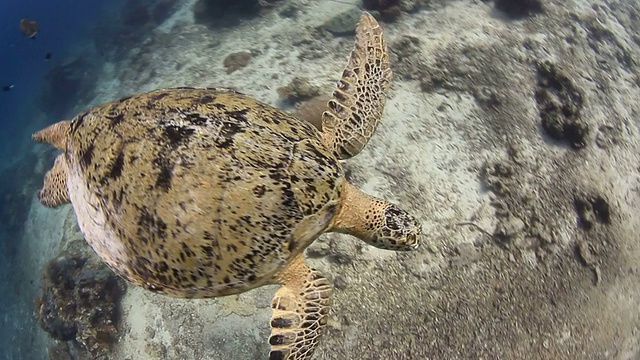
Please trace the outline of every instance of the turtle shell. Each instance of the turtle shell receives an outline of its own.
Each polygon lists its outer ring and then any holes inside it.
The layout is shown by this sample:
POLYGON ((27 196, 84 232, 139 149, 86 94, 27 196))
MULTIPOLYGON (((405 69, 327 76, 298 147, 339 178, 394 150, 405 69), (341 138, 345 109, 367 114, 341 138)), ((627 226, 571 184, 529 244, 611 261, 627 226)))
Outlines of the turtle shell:
POLYGON ((175 88, 158 90, 125 98, 93 108, 75 117, 70 125, 65 154, 68 170, 68 186, 70 198, 87 241, 114 271, 128 280, 150 290, 181 297, 209 297, 238 293, 269 282, 273 276, 327 228, 337 209, 343 177, 342 166, 321 143, 319 131, 311 125, 269 105, 233 91, 222 89, 175 88))

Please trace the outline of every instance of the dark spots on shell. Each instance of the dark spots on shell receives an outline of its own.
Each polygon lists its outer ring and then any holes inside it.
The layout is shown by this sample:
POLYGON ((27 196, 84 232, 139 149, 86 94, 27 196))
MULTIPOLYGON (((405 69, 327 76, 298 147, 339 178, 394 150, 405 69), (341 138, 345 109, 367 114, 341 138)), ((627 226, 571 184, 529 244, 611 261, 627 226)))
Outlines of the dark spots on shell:
POLYGON ((243 109, 239 110, 231 111, 226 112, 226 115, 231 118, 245 121, 246 122, 247 120, 246 115, 248 114, 249 110, 250 109, 243 109))
POLYGON ((208 118, 204 117, 201 115, 197 113, 190 113, 192 114, 187 114, 185 115, 187 122, 188 120, 191 124, 201 126, 206 124, 208 120, 208 118))
POLYGON ((121 187, 118 191, 114 190, 110 199, 113 206, 116 210, 119 210, 122 204, 122 203, 124 196, 124 191, 121 187))
POLYGON ((173 165, 169 163, 169 161, 163 158, 160 158, 155 161, 155 164, 161 169, 157 177, 155 185, 156 188, 162 189, 165 191, 169 191, 171 187, 172 180, 173 174, 173 165))
POLYGON ((71 124, 71 130, 70 128, 71 133, 74 133, 83 123, 87 115, 88 115, 88 111, 87 111, 75 117, 71 124))
POLYGON ((169 140, 172 145, 175 146, 179 144, 190 137, 195 131, 195 129, 183 126, 171 125, 167 125, 164 129, 165 135, 169 140))
POLYGON ((162 273, 164 273, 168 271, 169 270, 169 266, 168 265, 165 261, 162 261, 156 264, 156 268, 157 272, 162 273))
POLYGON ((82 165, 86 168, 90 166, 92 162, 95 148, 93 144, 91 144, 82 152, 81 157, 82 161, 82 165))
POLYGON ((261 198, 266 192, 266 186, 262 184, 254 187, 252 192, 256 197, 261 198))
POLYGON ((111 126, 115 126, 122 122, 124 119, 124 114, 120 113, 115 115, 109 115, 105 117, 111 121, 110 124, 111 126))
POLYGON ((204 253, 207 257, 212 257, 214 256, 213 247, 208 245, 204 245, 200 247, 204 253))
POLYGON ((139 215, 137 221, 137 225, 138 229, 137 234, 139 239, 146 245, 148 245, 150 240, 148 237, 148 234, 154 235, 159 238, 165 239, 167 232, 166 233, 167 228, 166 224, 162 219, 157 217, 150 213, 146 207, 139 210, 139 215))
POLYGON ((150 268, 151 266, 151 262, 146 258, 139 256, 138 255, 135 259, 134 263, 134 267, 133 267, 138 274, 144 279, 148 279, 152 276, 152 272, 150 268))
POLYGON ((122 175, 122 173, 124 166, 124 154, 121 150, 117 156, 114 162, 108 175, 108 177, 113 179, 118 178, 122 175))
POLYGON ((159 101, 170 94, 163 92, 155 95, 154 95, 150 98, 149 105, 150 106, 154 105, 150 103, 159 101))
POLYGON ((199 103, 202 104, 207 104, 212 102, 215 101, 215 97, 214 96, 206 95, 204 96, 203 96, 199 99, 199 103))
POLYGON ((184 242, 182 242, 181 245, 181 252, 184 253, 185 257, 190 258, 194 257, 195 255, 195 254, 188 245, 184 242))
POLYGON ((156 221, 156 232, 159 238, 164 239, 166 239, 166 231, 167 227, 165 222, 160 218, 157 218, 156 221))
POLYGON ((236 134, 244 132, 244 127, 239 124, 240 123, 230 122, 224 122, 221 129, 220 134, 221 137, 229 138, 235 136, 236 134))
POLYGON ((234 244, 228 244, 226 247, 227 251, 235 253, 237 253, 238 249, 238 247, 234 244))
POLYGON ((121 103, 125 102, 133 97, 133 95, 129 96, 127 96, 119 99, 118 102, 121 103))
POLYGON ((233 146, 234 143, 232 138, 226 138, 219 142, 218 144, 218 148, 223 149, 227 149, 233 146))
POLYGON ((228 277, 230 276, 226 276, 223 278, 223 282, 226 284, 230 284, 231 282, 230 278, 228 277))

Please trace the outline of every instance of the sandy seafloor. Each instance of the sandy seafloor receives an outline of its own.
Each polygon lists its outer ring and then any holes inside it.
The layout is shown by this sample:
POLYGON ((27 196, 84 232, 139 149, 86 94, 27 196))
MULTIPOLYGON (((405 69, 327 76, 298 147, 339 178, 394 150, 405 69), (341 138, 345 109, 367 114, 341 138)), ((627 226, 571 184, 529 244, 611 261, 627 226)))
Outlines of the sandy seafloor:
MULTIPOLYGON (((640 6, 634 1, 544 1, 545 12, 514 21, 483 1, 433 1, 417 13, 405 13, 397 22, 383 24, 391 52, 395 77, 382 123, 366 149, 346 164, 351 180, 369 193, 397 202, 417 216, 424 226, 424 244, 414 253, 396 253, 378 250, 346 235, 325 234, 308 249, 308 261, 336 282, 331 321, 313 359, 640 359, 640 261, 639 192, 640 6), (547 105, 566 109, 556 119, 588 128, 581 149, 549 136, 541 125, 547 105), (544 93, 551 94, 547 104, 540 100, 544 93)), ((190 0, 184 8, 148 35, 154 40, 130 50, 130 56, 103 68, 94 105, 134 92, 172 86, 229 86, 281 107, 276 89, 287 84, 296 76, 307 76, 328 95, 340 74, 353 43, 353 35, 316 37, 309 32, 337 14, 355 8, 357 1, 283 1, 297 9, 297 17, 281 17, 278 8, 230 29, 214 31, 193 23, 190 0), (227 75, 222 62, 229 53, 246 50, 254 54, 248 66, 227 75)), ((265 287, 238 296, 209 300, 179 300, 129 287, 122 303, 121 336, 109 359, 264 359, 267 355, 269 304, 276 287, 265 287)), ((31 302, 37 291, 39 268, 68 241, 81 239, 70 205, 53 210, 38 205, 35 195, 15 262, 23 266, 17 274, 33 284, 20 299, 31 302)), ((7 359, 42 359, 50 342, 32 320, 0 340, 7 359)))

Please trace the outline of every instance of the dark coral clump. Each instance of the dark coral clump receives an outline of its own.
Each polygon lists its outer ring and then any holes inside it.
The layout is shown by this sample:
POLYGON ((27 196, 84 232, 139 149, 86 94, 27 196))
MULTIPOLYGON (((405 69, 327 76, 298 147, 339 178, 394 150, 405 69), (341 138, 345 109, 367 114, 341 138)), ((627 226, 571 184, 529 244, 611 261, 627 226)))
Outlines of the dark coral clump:
POLYGON ((590 125, 582 119, 580 115, 584 100, 582 92, 576 87, 568 76, 555 65, 547 62, 540 62, 537 67, 538 87, 535 95, 542 123, 542 127, 549 136, 556 140, 566 140, 574 149, 585 147, 590 133, 590 125))
POLYGON ((50 261, 42 271, 42 295, 36 299, 36 313, 41 327, 55 339, 61 341, 68 341, 93 358, 100 356, 107 352, 113 342, 117 339, 118 331, 116 326, 119 316, 119 303, 124 291, 124 283, 103 264, 97 261, 90 261, 86 256, 77 255, 64 255, 50 261))
POLYGON ((533 15, 538 14, 543 12, 544 10, 541 0, 495 0, 494 5, 496 9, 501 11, 511 18, 515 19, 519 19, 527 17, 533 15))
POLYGON ((130 29, 126 30, 132 31, 131 27, 141 29, 147 26, 156 26, 164 21, 171 16, 176 8, 177 0, 161 0, 157 1, 143 0, 135 0, 129 2, 128 6, 123 7, 120 16, 121 23, 130 29))
POLYGON ((398 19, 401 14, 401 0, 363 0, 363 6, 366 10, 375 11, 379 12, 383 21, 392 22, 398 19))
POLYGON ((68 60, 51 68, 45 76, 41 101, 41 108, 52 118, 65 118, 74 112, 74 107, 87 102, 92 99, 95 94, 97 74, 99 66, 92 62, 82 57, 77 57, 68 60))
POLYGON ((233 1, 223 0, 198 0, 193 8, 194 18, 196 22, 207 26, 211 28, 227 27, 236 25, 242 19, 248 17, 253 17, 259 15, 268 8, 275 6, 280 0, 237 0, 233 1))
POLYGON ((582 194, 575 197, 574 204, 578 217, 578 223, 583 229, 590 230, 597 224, 609 224, 611 221, 611 211, 608 203, 601 195, 587 194, 582 194))
POLYGON ((320 93, 320 88, 314 85, 312 85, 308 78, 304 77, 294 77, 288 85, 280 87, 276 90, 280 98, 280 99, 286 102, 294 104, 298 102, 307 100, 319 95, 320 93))
POLYGON ((242 52, 237 52, 229 54, 223 61, 223 64, 228 74, 245 67, 248 65, 252 58, 252 53, 245 51, 240 51, 242 52))

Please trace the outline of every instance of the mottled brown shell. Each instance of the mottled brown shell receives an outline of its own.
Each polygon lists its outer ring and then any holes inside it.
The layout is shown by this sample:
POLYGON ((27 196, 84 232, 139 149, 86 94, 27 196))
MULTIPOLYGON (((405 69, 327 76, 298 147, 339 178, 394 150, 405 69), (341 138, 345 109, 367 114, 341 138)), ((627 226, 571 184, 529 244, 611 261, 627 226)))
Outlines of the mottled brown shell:
POLYGON ((313 126, 271 106, 230 90, 180 88, 159 90, 126 98, 93 108, 73 119, 68 134, 65 155, 69 170, 69 189, 80 223, 90 231, 104 231, 90 222, 103 213, 106 240, 88 241, 116 272, 127 279, 148 289, 180 297, 209 297, 241 292, 271 281, 271 277, 326 229, 335 212, 340 196, 340 186, 344 180, 341 165, 322 143, 319 132, 313 126))

